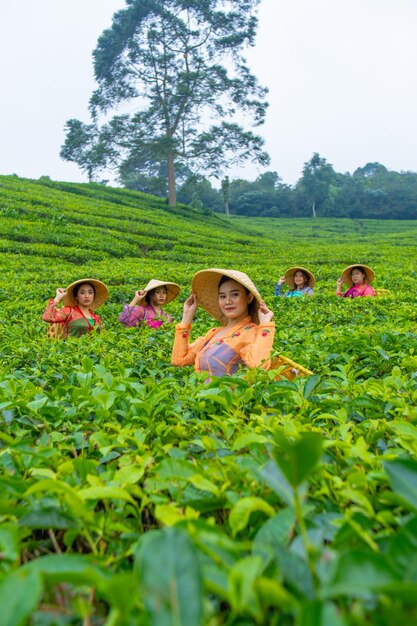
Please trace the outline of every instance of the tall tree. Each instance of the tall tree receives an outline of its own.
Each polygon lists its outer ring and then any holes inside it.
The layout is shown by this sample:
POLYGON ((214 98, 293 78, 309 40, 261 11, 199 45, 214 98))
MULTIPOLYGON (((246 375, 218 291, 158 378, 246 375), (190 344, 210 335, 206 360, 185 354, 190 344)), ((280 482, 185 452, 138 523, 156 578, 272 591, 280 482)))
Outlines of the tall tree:
POLYGON ((226 175, 221 181, 221 191, 222 193, 223 201, 225 212, 229 220, 230 220, 229 200, 230 194, 230 181, 229 176, 226 175))
MULTIPOLYGON (((95 127, 95 140, 101 146, 106 145, 106 167, 118 167, 126 161, 134 165, 141 174, 149 174, 146 166, 165 163, 167 173, 170 205, 175 205, 175 190, 176 166, 186 165, 192 171, 204 170, 205 174, 220 176, 225 168, 249 159, 264 165, 270 160, 263 148, 262 138, 238 124, 235 118, 237 112, 247 113, 253 126, 262 125, 267 106, 265 89, 258 85, 243 56, 244 48, 254 45, 257 23, 255 12, 260 0, 126 0, 127 7, 114 15, 112 26, 103 32, 93 53, 95 75, 98 85, 90 100, 90 109, 93 123, 87 126, 75 120, 68 121, 66 140, 61 152, 62 157, 84 166, 80 156, 80 131, 85 130, 91 145, 91 128, 95 127), (100 117, 126 103, 135 112, 116 116, 99 126, 100 117), (73 132, 78 123, 77 135, 73 132)), ((91 163, 91 169, 104 167, 102 161, 91 163)))
POLYGON ((305 195, 312 209, 312 216, 316 218, 316 212, 319 207, 324 206, 329 197, 330 187, 335 178, 336 174, 332 166, 323 158, 318 153, 314 153, 311 159, 305 163, 303 168, 302 177, 298 183, 298 186, 305 195))

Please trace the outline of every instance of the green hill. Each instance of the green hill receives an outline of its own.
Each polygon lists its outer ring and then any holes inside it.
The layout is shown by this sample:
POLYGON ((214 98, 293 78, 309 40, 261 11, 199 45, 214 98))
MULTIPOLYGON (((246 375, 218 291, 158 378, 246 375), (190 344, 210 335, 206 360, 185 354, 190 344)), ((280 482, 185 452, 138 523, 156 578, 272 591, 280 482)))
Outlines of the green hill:
MULTIPOLYGON (((173 212, 162 200, 139 193, 95 185, 26 180, 0 176, 0 585, 1 623, 10 626, 94 625, 113 626, 271 626, 381 626, 415 622, 417 518, 417 444, 416 223, 337 220, 230 219, 179 205, 173 212), (170 366, 173 327, 127 329, 117 321, 122 307, 151 277, 177 281, 184 290, 167 308, 177 321, 194 272, 213 265, 247 271, 276 314, 276 351, 314 370, 312 377, 277 381, 275 373, 254 370, 208 383, 191 369, 170 366), (47 300, 72 281, 89 275, 107 282, 111 297, 99 310, 104 331, 78 339, 50 342, 41 318, 47 300), (335 281, 343 267, 353 262, 369 263, 376 272, 375 286, 391 290, 386 296, 349 300, 334 297, 335 281), (317 293, 309 299, 274 298, 274 283, 287 267, 297 263, 312 269, 317 279, 317 293)), ((192 336, 204 333, 214 322, 199 310, 192 336)))
POLYGON ((27 254, 61 258, 73 263, 77 263, 108 258, 144 258, 151 256, 156 259, 183 260, 195 255, 198 249, 224 251, 226 241, 221 243, 225 231, 230 233, 230 243, 242 244, 242 237, 238 229, 210 212, 206 212, 183 206, 175 209, 170 209, 163 200, 137 192, 108 188, 100 185, 59 183, 48 181, 31 181, 10 177, 0 177, 0 202, 2 219, 1 251, 14 253, 22 251, 27 254))

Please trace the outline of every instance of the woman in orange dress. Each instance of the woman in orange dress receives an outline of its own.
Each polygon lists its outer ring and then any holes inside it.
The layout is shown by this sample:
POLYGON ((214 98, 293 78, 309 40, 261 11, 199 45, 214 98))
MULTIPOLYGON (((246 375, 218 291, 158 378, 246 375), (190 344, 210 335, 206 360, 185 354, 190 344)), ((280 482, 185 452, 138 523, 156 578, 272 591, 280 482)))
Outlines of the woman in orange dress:
POLYGON ((234 375, 240 367, 268 369, 276 325, 272 322, 273 312, 268 309, 252 281, 243 272, 213 268, 199 272, 193 277, 190 296, 184 303, 182 323, 176 325, 176 329, 171 362, 177 366, 193 365, 197 372, 207 371, 210 376, 234 375), (189 343, 192 321, 198 305, 219 321, 222 325, 209 330, 204 337, 197 338, 193 343, 189 343))

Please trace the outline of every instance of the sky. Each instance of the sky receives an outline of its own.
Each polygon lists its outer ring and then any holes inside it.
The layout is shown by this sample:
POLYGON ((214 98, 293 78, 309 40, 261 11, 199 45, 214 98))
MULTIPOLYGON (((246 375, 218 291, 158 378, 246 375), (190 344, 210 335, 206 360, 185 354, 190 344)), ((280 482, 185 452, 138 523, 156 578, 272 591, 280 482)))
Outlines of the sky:
MULTIPOLYGON (((277 171, 284 183, 293 184, 300 178, 304 164, 316 151, 339 172, 351 172, 369 162, 379 161, 389 169, 417 171, 417 38, 415 34, 417 19, 417 0, 262 0, 258 13, 259 25, 256 46, 246 52, 249 65, 261 84, 269 88, 268 100, 270 104, 265 124, 256 131, 264 137, 272 161, 267 169, 277 171)), ((47 174, 54 180, 87 181, 77 166, 59 159, 59 150, 65 139, 64 123, 73 117, 88 123, 88 101, 95 87, 91 54, 102 31, 111 25, 113 13, 125 7, 124 0, 3 0, 0 4, 0 174, 13 174, 34 179, 47 174)), ((231 170, 231 177, 253 179, 265 170, 249 163, 242 168, 231 170)))

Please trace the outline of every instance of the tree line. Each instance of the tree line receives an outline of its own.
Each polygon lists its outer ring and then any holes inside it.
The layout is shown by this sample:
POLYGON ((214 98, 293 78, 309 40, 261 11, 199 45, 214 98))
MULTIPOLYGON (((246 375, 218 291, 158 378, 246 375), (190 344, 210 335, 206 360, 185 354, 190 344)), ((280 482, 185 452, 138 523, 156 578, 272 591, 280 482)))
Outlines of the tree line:
MULTIPOLYGON (((301 176, 294 186, 285 184, 276 172, 270 171, 260 174, 254 182, 243 179, 232 179, 228 185, 228 209, 231 214, 250 216, 279 217, 339 217, 379 219, 417 219, 417 173, 410 171, 391 171, 377 161, 358 168, 352 173, 338 173, 326 160, 316 153, 305 164, 301 176)), ((224 211, 224 189, 214 189, 209 180, 201 176, 189 176, 178 189, 178 197, 180 201, 197 206, 203 206, 219 212, 224 211)))
MULTIPOLYGON (((417 219, 417 173, 409 171, 401 172, 391 171, 379 163, 369 163, 356 169, 353 174, 336 172, 326 160, 316 153, 305 163, 300 179, 293 185, 285 184, 276 171, 267 171, 259 175, 253 182, 240 178, 231 180, 223 178, 221 188, 215 188, 207 177, 197 174, 183 172, 179 179, 177 197, 180 202, 201 208, 207 208, 217 212, 229 212, 236 215, 266 217, 339 217, 379 219, 417 219)), ((166 193, 166 184, 164 179, 136 179, 132 176, 121 179, 123 186, 165 197, 166 193)))

